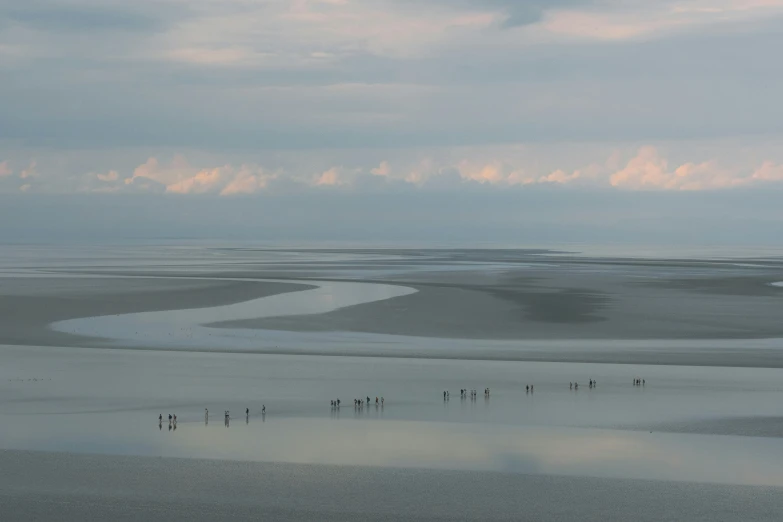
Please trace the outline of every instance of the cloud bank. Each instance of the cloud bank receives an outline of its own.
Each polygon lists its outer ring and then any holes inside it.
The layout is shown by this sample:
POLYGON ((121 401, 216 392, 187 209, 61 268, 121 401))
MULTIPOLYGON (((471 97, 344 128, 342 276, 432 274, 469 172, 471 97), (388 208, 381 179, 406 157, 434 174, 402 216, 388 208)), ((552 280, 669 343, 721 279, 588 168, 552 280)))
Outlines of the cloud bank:
POLYGON ((783 164, 768 160, 749 166, 728 166, 715 159, 673 163, 655 146, 643 146, 626 158, 614 151, 604 161, 590 163, 574 169, 558 168, 545 170, 513 160, 501 160, 425 158, 413 163, 395 163, 389 159, 363 166, 326 165, 312 170, 301 168, 267 167, 252 163, 213 165, 194 165, 183 155, 176 155, 166 162, 152 156, 125 174, 118 169, 67 177, 64 181, 57 173, 39 172, 36 160, 31 160, 18 174, 13 172, 8 161, 0 162, 1 188, 7 192, 16 190, 57 193, 103 192, 230 196, 312 190, 337 190, 358 192, 380 192, 404 189, 419 190, 469 189, 481 186, 501 188, 545 186, 558 186, 579 189, 609 189, 619 191, 704 191, 783 186, 783 164))

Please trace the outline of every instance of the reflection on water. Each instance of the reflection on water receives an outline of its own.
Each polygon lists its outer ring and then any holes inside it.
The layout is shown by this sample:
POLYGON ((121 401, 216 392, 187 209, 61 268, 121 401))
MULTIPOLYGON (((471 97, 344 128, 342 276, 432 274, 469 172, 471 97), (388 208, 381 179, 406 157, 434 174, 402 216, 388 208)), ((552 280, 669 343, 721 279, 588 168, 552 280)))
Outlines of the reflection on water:
POLYGON ((428 360, 158 352, 17 347, 0 347, 0 448, 243 460, 507 471, 513 472, 783 485, 783 435, 769 430, 780 423, 781 370, 770 369, 428 360), (492 389, 491 399, 461 400, 459 389, 492 389), (695 426, 694 433, 658 433, 678 422, 695 426), (598 387, 569 390, 569 380, 587 381, 597 379, 598 387), (228 410, 244 417, 209 423, 207 418, 228 410), (354 408, 352 398, 370 396, 373 404, 354 408), (724 433, 766 433, 767 438, 733 436, 724 433), (646 387, 633 387, 631 377, 644 376, 646 387), (385 397, 384 405, 376 408, 373 397, 385 397), (535 394, 525 393, 526 384, 535 384, 535 394), (450 401, 443 401, 442 391, 452 390, 450 401), (330 406, 339 397, 341 408, 330 406))
MULTIPOLYGON (((532 474, 588 476, 783 486, 783 465, 779 458, 783 451, 783 439, 756 439, 727 436, 627 432, 611 430, 552 427, 531 427, 410 421, 343 420, 248 417, 244 423, 234 424, 226 420, 223 427, 194 422, 168 425, 168 429, 125 423, 116 415, 110 415, 106 422, 89 426, 89 419, 79 416, 56 424, 49 419, 36 418, 21 429, 18 423, 5 424, 0 430, 3 448, 66 451, 97 453, 209 458, 250 461, 492 471, 532 474)), ((336 419, 344 412, 334 412, 331 418, 336 419)))

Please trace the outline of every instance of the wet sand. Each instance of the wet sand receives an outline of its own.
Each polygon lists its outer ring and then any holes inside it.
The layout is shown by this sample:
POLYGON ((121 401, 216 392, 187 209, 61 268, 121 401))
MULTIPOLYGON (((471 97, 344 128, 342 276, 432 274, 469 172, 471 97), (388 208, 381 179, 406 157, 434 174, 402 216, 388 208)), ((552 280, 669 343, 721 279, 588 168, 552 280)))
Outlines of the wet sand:
POLYGON ((189 254, 186 264, 169 258, 155 259, 153 250, 146 262, 132 268, 117 261, 105 265, 69 259, 67 266, 59 266, 54 255, 50 267, 27 271, 22 279, 8 275, 0 280, 0 342, 14 344, 236 352, 549 361, 775 367, 783 366, 783 309, 783 288, 772 285, 783 273, 779 260, 703 260, 588 258, 542 251, 296 251, 220 250, 221 256, 208 249, 189 254), (327 313, 221 320, 218 314, 199 322, 213 330, 200 344, 189 337, 177 346, 156 336, 145 339, 87 337, 79 331, 64 333, 51 330, 52 322, 91 316, 212 307, 237 303, 261 297, 311 288, 313 280, 398 285, 415 289, 417 293, 341 308, 327 313), (286 282, 258 282, 259 278, 280 278, 286 282))
POLYGON ((416 288, 419 292, 411 295, 308 317, 279 317, 217 323, 217 327, 305 331, 345 331, 442 338, 502 340, 519 339, 748 339, 783 337, 783 291, 769 284, 769 277, 752 275, 727 279, 712 277, 642 281, 624 274, 560 273, 528 272, 504 272, 491 285, 470 273, 460 273, 457 281, 436 283, 397 278, 396 283, 416 288))
POLYGON ((493 473, 346 467, 107 456, 92 456, 51 453, 0 451, 0 499, 4 521, 55 520, 70 522, 117 520, 219 520, 343 521, 434 520, 574 520, 587 521, 628 520, 656 522, 663 520, 686 520, 694 522, 746 521, 753 522, 777 521, 783 509, 783 489, 625 480, 530 476, 493 473))
POLYGON ((548 251, 277 250, 154 247, 142 249, 53 252, 4 250, 0 258, 0 359, 0 500, 3 520, 213 520, 217 519, 334 520, 778 520, 783 507, 782 427, 780 411, 783 323, 782 263, 777 259, 708 260, 591 258, 548 251), (317 295, 328 306, 348 303, 357 295, 312 294, 318 280, 366 285, 367 297, 377 294, 375 285, 402 285, 418 292, 317 313, 309 301, 297 308, 296 298, 317 295), (89 328, 97 316, 116 317, 142 331, 108 331, 100 338, 53 331, 51 323, 74 320, 89 328), (232 305, 270 296, 286 296, 285 316, 273 317, 278 305, 259 308, 266 317, 231 320, 232 305), (386 396, 385 407, 352 408, 352 397, 386 396), (166 327, 187 329, 191 317, 202 336, 177 339, 166 327), (462 386, 479 389, 478 401, 459 400, 462 386), (180 425, 157 424, 160 414, 177 413, 180 425), (143 311, 152 322, 122 320, 143 311), (646 387, 630 386, 635 375, 647 378, 646 387), (215 318, 185 311, 214 309, 215 318), (330 409, 329 400, 340 396, 342 409, 330 409), (492 388, 492 399, 481 398, 482 387, 492 388), (232 411, 230 426, 223 425, 224 410, 232 411), (592 377, 601 384, 593 390, 585 385, 592 377), (581 382, 579 391, 568 389, 571 380, 581 382), (525 393, 526 383, 535 383, 535 393, 525 393))
POLYGON ((289 292, 305 290, 312 287, 305 284, 270 283, 166 278, 59 277, 55 276, 37 277, 33 276, 20 278, 0 277, 0 344, 67 346, 105 346, 105 340, 53 331, 49 327, 50 323, 75 318, 188 308, 202 308, 229 304, 289 292))

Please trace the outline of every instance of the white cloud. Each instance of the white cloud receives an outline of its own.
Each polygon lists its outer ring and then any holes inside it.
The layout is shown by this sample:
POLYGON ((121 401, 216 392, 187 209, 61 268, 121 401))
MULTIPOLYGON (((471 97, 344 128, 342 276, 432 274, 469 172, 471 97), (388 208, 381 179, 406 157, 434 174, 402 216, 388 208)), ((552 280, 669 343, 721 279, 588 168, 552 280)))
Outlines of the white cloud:
POLYGON ((177 155, 168 165, 161 165, 157 158, 152 157, 135 169, 132 177, 125 179, 124 183, 129 186, 156 191, 161 187, 164 192, 175 194, 217 194, 225 196, 240 194, 251 194, 266 189, 270 182, 278 178, 278 173, 271 173, 258 166, 250 164, 242 164, 237 168, 229 164, 218 167, 197 168, 190 165, 184 156, 177 155))
POLYGON ((115 182, 119 180, 119 174, 116 170, 112 170, 105 174, 100 174, 100 173, 96 175, 97 179, 104 182, 115 182))
POLYGON ((766 161, 753 173, 752 178, 754 181, 771 182, 783 182, 783 164, 776 164, 770 161, 766 161))
POLYGON ((166 190, 168 192, 181 194, 206 193, 214 191, 223 184, 226 177, 231 175, 229 166, 224 167, 202 170, 191 176, 185 176, 175 183, 167 185, 166 190))
POLYGON ((241 194, 252 194, 268 188, 270 183, 279 178, 278 173, 270 173, 259 167, 248 165, 242 165, 238 172, 234 174, 231 180, 224 186, 220 192, 220 196, 227 196, 241 194))
MULTIPOLYGON (((356 155, 355 151, 306 153, 292 151, 257 155, 250 161, 235 154, 233 159, 197 151, 184 155, 151 156, 141 164, 129 159, 125 165, 107 165, 112 156, 105 156, 97 169, 69 170, 65 159, 44 158, 40 165, 45 175, 38 174, 39 161, 33 161, 18 175, 4 174, 0 190, 17 191, 20 183, 37 192, 62 193, 91 192, 165 193, 182 195, 197 194, 227 196, 265 192, 271 195, 301 191, 337 190, 368 193, 397 192, 405 187, 430 191, 447 190, 479 190, 478 186, 523 189, 537 185, 556 185, 583 188, 589 187, 620 190, 697 191, 783 185, 783 162, 775 147, 750 152, 743 158, 734 154, 722 155, 720 146, 682 148, 672 151, 669 145, 603 150, 592 145, 576 147, 566 155, 550 145, 518 145, 395 151, 384 149, 356 155), (347 167, 343 161, 352 161, 347 167)), ((7 161, 0 163, 0 172, 11 171, 7 161)), ((78 162, 84 167, 86 162, 80 152, 78 162)))
POLYGON ((746 169, 725 167, 715 160, 710 160, 699 162, 686 162, 674 168, 669 167, 669 161, 661 155, 655 147, 649 146, 640 148, 637 154, 621 169, 611 175, 610 182, 612 186, 625 189, 642 190, 648 189, 657 190, 712 190, 751 186, 755 184, 777 182, 783 181, 783 166, 768 161, 750 173, 746 169))
POLYGON ((386 177, 391 175, 391 165, 385 160, 380 163, 378 167, 371 168, 371 173, 377 176, 381 176, 386 177))

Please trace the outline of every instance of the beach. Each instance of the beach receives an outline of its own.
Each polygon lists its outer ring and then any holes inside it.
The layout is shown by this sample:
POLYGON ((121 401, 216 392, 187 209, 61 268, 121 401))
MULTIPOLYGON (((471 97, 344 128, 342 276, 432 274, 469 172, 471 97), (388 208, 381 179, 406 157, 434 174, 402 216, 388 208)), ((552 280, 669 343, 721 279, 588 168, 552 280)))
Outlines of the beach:
POLYGON ((780 259, 679 259, 590 257, 551 251, 370 251, 207 248, 172 249, 158 246, 134 249, 134 260, 108 247, 43 257, 34 249, 18 249, 0 259, 0 460, 5 471, 0 493, 14 520, 49 517, 60 511, 64 520, 147 519, 155 512, 174 519, 269 518, 284 520, 421 520, 600 519, 776 520, 783 496, 783 413, 780 406, 783 348, 781 266, 780 259))

